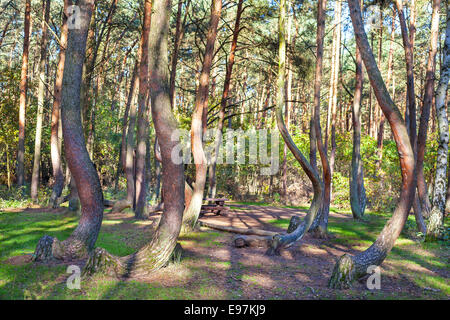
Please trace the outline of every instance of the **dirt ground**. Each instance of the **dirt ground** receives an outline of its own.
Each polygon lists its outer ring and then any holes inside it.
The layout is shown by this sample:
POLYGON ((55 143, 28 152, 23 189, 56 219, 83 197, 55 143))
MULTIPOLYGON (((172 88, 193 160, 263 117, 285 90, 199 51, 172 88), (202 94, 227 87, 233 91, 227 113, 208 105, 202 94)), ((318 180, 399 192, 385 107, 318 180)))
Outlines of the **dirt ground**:
MULTIPOLYGON (((358 252, 355 248, 330 241, 314 239, 308 233, 302 241, 283 251, 280 256, 265 256, 265 248, 235 248, 232 244, 233 234, 217 231, 202 227, 201 232, 180 237, 180 242, 184 250, 183 259, 180 263, 171 265, 155 273, 151 278, 141 279, 131 279, 146 283, 156 283, 163 287, 181 287, 188 292, 196 292, 186 298, 212 299, 412 299, 416 298, 433 299, 450 298, 438 290, 418 285, 412 278, 416 274, 437 275, 449 279, 450 275, 448 268, 438 269, 426 264, 398 265, 398 261, 392 261, 388 258, 381 267, 381 290, 368 290, 365 281, 356 283, 351 290, 331 290, 326 287, 336 260, 345 253, 354 254, 358 252), (203 295, 199 290, 199 286, 207 288, 203 295)), ((213 214, 206 214, 201 220, 220 225, 247 228, 256 228, 274 231, 285 231, 268 222, 278 219, 289 219, 295 214, 304 217, 305 213, 296 209, 249 205, 232 205, 228 216, 217 216, 213 214)), ((135 224, 131 213, 105 214, 105 219, 127 221, 131 223, 111 224, 103 223, 102 232, 120 233, 124 243, 137 249, 151 237, 151 232, 159 218, 159 214, 154 214, 146 222, 135 224)), ((331 212, 330 217, 338 218, 342 224, 351 221, 351 215, 331 212)), ((29 255, 10 258, 9 264, 23 264, 29 262, 29 255)))

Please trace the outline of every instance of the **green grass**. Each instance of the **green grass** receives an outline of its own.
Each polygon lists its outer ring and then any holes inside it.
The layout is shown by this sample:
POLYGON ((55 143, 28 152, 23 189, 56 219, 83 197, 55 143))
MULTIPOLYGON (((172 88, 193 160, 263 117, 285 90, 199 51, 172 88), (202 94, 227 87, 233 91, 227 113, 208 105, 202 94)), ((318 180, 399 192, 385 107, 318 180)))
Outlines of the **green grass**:
MULTIPOLYGON (((395 265, 404 272, 404 276, 420 287, 437 289, 446 295, 450 297, 450 283, 449 279, 438 275, 433 275, 411 271, 415 269, 421 270, 421 268, 450 270, 449 260, 450 256, 449 243, 441 241, 434 243, 425 243, 411 239, 403 233, 402 233, 396 242, 395 246, 390 253, 387 262, 395 265), (422 251, 426 251, 428 256, 424 257, 422 251)), ((328 230, 334 237, 328 241, 332 244, 338 244, 354 248, 358 250, 364 250, 373 243, 391 215, 369 212, 365 217, 365 221, 345 220, 330 216, 328 230)), ((274 225, 286 229, 290 223, 288 219, 270 220, 269 223, 274 225)), ((415 225, 415 221, 413 216, 408 216, 408 223, 415 225)), ((395 275, 399 270, 392 272, 387 272, 388 275, 395 275)))
MULTIPOLYGON (((165 272, 169 273, 166 280, 142 282, 134 281, 120 281, 98 276, 87 281, 82 279, 81 290, 69 290, 66 286, 66 266, 47 266, 31 264, 21 265, 6 264, 5 260, 21 255, 32 254, 40 237, 46 234, 56 237, 61 240, 66 239, 77 225, 78 217, 71 215, 36 212, 0 212, 0 299, 237 299, 246 297, 241 284, 245 281, 250 287, 263 290, 253 272, 264 274, 270 268, 263 263, 259 263, 249 266, 244 255, 242 260, 234 263, 230 261, 217 259, 209 254, 215 250, 225 250, 229 244, 229 235, 217 231, 196 232, 183 236, 179 239, 182 246, 201 248, 202 255, 193 256, 188 253, 179 264, 170 266, 165 272), (218 282, 213 270, 223 270, 227 275, 227 285, 218 282)), ((401 275, 420 287, 439 291, 433 295, 440 298, 449 298, 450 288, 448 279, 432 272, 413 272, 425 268, 429 270, 448 270, 449 252, 447 243, 423 243, 411 240, 403 234, 387 259, 386 273, 391 276, 401 275)), ((131 218, 111 220, 106 214, 96 246, 105 248, 114 255, 123 256, 134 252, 150 239, 151 235, 146 228, 150 228, 149 223, 138 222, 131 218)), ((359 222, 338 217, 330 217, 329 231, 336 236, 318 247, 323 248, 329 245, 341 245, 362 250, 372 243, 390 215, 373 213, 367 215, 367 221, 359 222)), ((278 299, 295 291, 294 298, 310 297, 309 283, 305 288, 274 287, 264 299, 278 299)), ((341 298, 361 297, 361 292, 352 291, 344 292, 337 291, 330 296, 315 288, 317 298, 341 298)), ((279 272, 289 272, 293 274, 306 270, 307 266, 302 264, 289 267, 282 265, 270 267, 273 272, 279 266, 279 272)), ((363 292, 366 299, 385 299, 396 298, 395 294, 363 292)), ((270 221, 274 225, 286 229, 290 221, 281 219, 270 221)), ((409 298, 406 293, 400 297, 409 298)), ((318 269, 313 272, 322 272, 318 269)))

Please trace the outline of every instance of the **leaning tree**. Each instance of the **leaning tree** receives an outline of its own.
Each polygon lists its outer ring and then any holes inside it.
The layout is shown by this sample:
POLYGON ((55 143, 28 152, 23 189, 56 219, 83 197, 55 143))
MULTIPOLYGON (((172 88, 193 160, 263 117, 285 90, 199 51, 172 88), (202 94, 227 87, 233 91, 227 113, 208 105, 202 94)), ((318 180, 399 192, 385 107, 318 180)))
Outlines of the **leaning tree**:
POLYGON ((86 147, 81 120, 80 97, 83 68, 85 55, 88 29, 94 6, 94 0, 81 0, 78 2, 79 12, 73 17, 78 28, 69 29, 61 93, 61 114, 65 152, 68 165, 78 190, 78 195, 82 206, 81 215, 78 225, 71 235, 66 240, 62 241, 47 235, 40 239, 33 256, 33 261, 49 261, 54 259, 69 260, 87 257, 89 252, 93 249, 99 233, 103 216, 103 196, 99 179, 97 172, 90 158, 86 147))
POLYGON ((354 280, 366 275, 368 267, 372 265, 380 265, 393 247, 395 242, 403 228, 411 208, 415 190, 416 183, 415 176, 415 158, 405 123, 399 110, 392 100, 386 87, 380 72, 378 68, 366 35, 363 24, 359 0, 348 0, 350 14, 355 34, 357 46, 359 47, 369 78, 372 87, 378 102, 383 112, 391 127, 394 139, 396 143, 399 156, 402 179, 402 187, 398 204, 391 218, 387 223, 373 244, 366 250, 354 256, 346 254, 339 259, 336 264, 329 282, 329 286, 333 288, 343 288, 350 287, 354 280))
MULTIPOLYGON (((153 235, 152 240, 138 251, 130 255, 122 257, 115 257, 102 248, 95 249, 90 256, 83 273, 89 275, 96 273, 104 273, 119 277, 135 277, 148 275, 166 265, 174 251, 181 227, 184 207, 184 167, 182 163, 178 164, 172 158, 172 152, 179 146, 180 140, 174 138, 177 128, 177 123, 172 112, 169 90, 168 55, 168 43, 170 8, 170 0, 154 0, 151 12, 152 16, 149 39, 150 92, 152 116, 157 138, 159 143, 162 163, 162 167, 164 207, 159 224, 153 235)), ((147 9, 145 14, 151 13, 147 9)))

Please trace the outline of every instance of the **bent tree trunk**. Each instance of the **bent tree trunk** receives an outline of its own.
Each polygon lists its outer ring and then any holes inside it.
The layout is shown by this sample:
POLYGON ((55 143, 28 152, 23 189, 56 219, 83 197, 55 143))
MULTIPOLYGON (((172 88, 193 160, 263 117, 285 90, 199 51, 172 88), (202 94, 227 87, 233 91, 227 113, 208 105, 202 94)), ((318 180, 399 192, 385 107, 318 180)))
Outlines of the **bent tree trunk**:
POLYGON ((399 155, 400 161, 400 167, 402 175, 402 189, 400 195, 399 202, 391 218, 387 223, 373 244, 366 250, 354 256, 351 256, 346 254, 339 259, 335 266, 331 277, 329 281, 329 286, 333 288, 343 288, 350 287, 353 281, 365 275, 369 266, 374 265, 380 265, 384 260, 390 251, 404 226, 410 210, 414 196, 415 186, 415 161, 414 154, 407 131, 405 123, 399 110, 392 100, 389 94, 375 60, 365 32, 362 20, 359 0, 349 0, 348 2, 357 44, 361 52, 362 58, 366 67, 370 82, 378 102, 391 127, 399 155))
POLYGON ((58 207, 58 200, 61 196, 64 185, 64 179, 61 162, 61 150, 59 140, 59 124, 60 120, 61 98, 62 85, 65 61, 68 31, 68 24, 67 26, 69 0, 64 0, 64 12, 62 22, 60 41, 59 61, 57 69, 53 95, 54 97, 52 109, 51 124, 51 157, 54 181, 50 201, 52 204, 53 208, 58 207))
POLYGON ((55 238, 45 236, 40 239, 33 257, 33 261, 48 261, 54 259, 71 260, 86 257, 89 251, 93 249, 99 233, 103 216, 103 197, 97 172, 87 152, 81 121, 80 104, 80 93, 83 63, 85 56, 87 32, 94 5, 94 0, 80 0, 78 4, 80 11, 79 15, 80 23, 80 29, 71 29, 68 36, 68 41, 62 88, 62 123, 66 157, 72 176, 75 180, 82 208, 79 222, 77 227, 67 240, 61 242, 55 238))
POLYGON ((361 157, 361 112, 360 114, 361 106, 361 100, 363 89, 363 79, 362 58, 358 47, 356 47, 356 84, 352 111, 353 125, 353 147, 351 167, 350 186, 350 201, 352 213, 354 219, 362 219, 365 211, 366 203, 366 197, 364 185, 363 163, 361 157))
POLYGON ((139 108, 138 112, 137 135, 136 161, 135 192, 135 217, 138 219, 144 219, 148 217, 147 202, 147 190, 146 161, 147 146, 148 136, 148 126, 149 122, 148 115, 149 74, 149 69, 148 60, 149 52, 148 48, 151 20, 152 3, 150 0, 146 0, 144 4, 144 20, 141 41, 141 56, 139 70, 139 85, 138 102, 139 108))
MULTIPOLYGON (((399 18, 403 43, 405 52, 406 67, 407 75, 407 106, 409 121, 409 134, 412 147, 415 155, 415 159, 417 160, 417 141, 416 108, 416 104, 414 84, 414 62, 413 47, 415 28, 414 14, 411 18, 410 29, 410 35, 408 38, 408 29, 406 23, 405 16, 403 12, 403 6, 402 1, 396 0, 396 6, 399 18)), ((426 232, 426 226, 424 222, 420 206, 417 201, 414 201, 414 211, 416 223, 419 230, 424 233, 426 232)), ((413 176, 416 180, 415 184, 417 184, 417 175, 413 176)), ((412 12, 414 12, 414 8, 413 6, 412 12)))
POLYGON ((321 200, 321 209, 311 227, 311 230, 316 237, 322 238, 326 237, 327 231, 331 192, 331 173, 327 155, 326 148, 323 142, 322 137, 320 121, 321 91, 322 74, 323 66, 323 50, 324 44, 325 22, 326 0, 319 0, 318 3, 317 26, 317 32, 316 41, 317 45, 316 62, 314 89, 314 109, 313 113, 315 134, 315 138, 320 157, 323 170, 323 196, 321 200))
POLYGON ((444 51, 444 62, 441 69, 441 74, 436 96, 436 110, 439 128, 439 142, 438 153, 436 163, 436 170, 433 201, 433 207, 431 211, 426 239, 429 241, 435 240, 441 236, 444 220, 445 205, 447 186, 447 171, 449 134, 446 101, 446 96, 450 74, 450 4, 447 0, 447 16, 446 33, 444 51))
POLYGON ((417 146, 417 191, 420 202, 419 203, 423 216, 429 217, 430 213, 429 199, 424 174, 424 160, 426 145, 428 126, 431 108, 433 100, 435 85, 436 63, 436 58, 438 47, 440 11, 441 0, 434 0, 431 24, 430 46, 426 72, 426 77, 425 92, 423 101, 419 127, 417 146))
POLYGON ((207 38, 205 53, 200 79, 195 102, 195 107, 192 115, 191 136, 191 141, 192 149, 196 170, 195 184, 192 197, 189 205, 186 209, 183 216, 183 223, 182 232, 189 232, 193 230, 197 222, 200 212, 203 199, 204 187, 205 187, 207 171, 207 162, 203 147, 202 135, 203 133, 202 122, 204 110, 208 108, 209 84, 210 72, 214 54, 214 47, 217 34, 218 24, 220 19, 222 7, 222 0, 212 0, 211 17, 207 38))
POLYGON ((309 163, 293 141, 287 129, 283 116, 283 109, 286 103, 285 94, 285 80, 286 58, 285 26, 286 22, 286 0, 280 0, 279 30, 279 58, 277 88, 276 119, 278 128, 287 146, 301 166, 311 181, 314 191, 314 196, 307 214, 304 221, 297 226, 291 233, 278 234, 272 237, 269 248, 266 253, 269 255, 278 254, 281 248, 288 246, 299 240, 307 233, 313 222, 320 208, 320 204, 323 194, 319 176, 309 163))
POLYGON ((175 164, 171 159, 172 150, 179 144, 179 140, 172 141, 172 135, 177 128, 177 124, 171 109, 169 92, 168 57, 168 44, 170 0, 154 0, 153 5, 150 40, 149 44, 151 76, 150 83, 151 88, 150 93, 152 101, 152 115, 157 137, 160 145, 163 165, 163 193, 165 201, 164 207, 160 222, 150 243, 132 255, 119 258, 113 256, 103 249, 98 248, 91 254, 83 274, 90 275, 97 272, 105 273, 120 277, 127 276, 137 277, 147 275, 166 265, 175 249, 178 236, 180 231, 184 206, 184 164, 175 164))

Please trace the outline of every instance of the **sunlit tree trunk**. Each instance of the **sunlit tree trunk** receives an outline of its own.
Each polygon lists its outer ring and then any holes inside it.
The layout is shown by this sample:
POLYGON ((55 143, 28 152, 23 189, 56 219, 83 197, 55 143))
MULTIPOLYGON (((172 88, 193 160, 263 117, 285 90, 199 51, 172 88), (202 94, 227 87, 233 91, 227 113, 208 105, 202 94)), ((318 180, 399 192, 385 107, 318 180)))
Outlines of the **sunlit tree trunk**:
POLYGON ((64 179, 61 160, 61 139, 58 137, 63 133, 60 127, 61 121, 60 117, 61 101, 62 85, 65 62, 68 31, 67 19, 68 19, 67 11, 70 1, 68 0, 64 0, 64 11, 62 21, 60 40, 60 45, 59 58, 54 87, 52 112, 51 121, 51 157, 54 181, 50 200, 54 208, 58 206, 58 198, 61 197, 64 184, 64 179))
POLYGON ((314 125, 318 150, 321 160, 323 172, 323 196, 321 204, 321 209, 311 229, 317 237, 326 237, 330 204, 331 188, 331 174, 326 149, 323 143, 320 122, 321 93, 321 88, 323 64, 323 48, 325 28, 325 24, 326 0, 319 0, 318 3, 317 26, 317 34, 316 41, 317 45, 314 87, 314 125))
POLYGON ((83 64, 85 56, 87 33, 94 5, 94 0, 81 0, 77 3, 80 11, 78 17, 81 27, 77 29, 71 29, 68 35, 62 90, 61 114, 66 158, 73 178, 75 180, 81 205, 81 215, 78 225, 71 235, 64 242, 49 236, 41 237, 33 256, 34 260, 45 261, 55 259, 70 260, 84 258, 93 249, 99 233, 103 216, 103 196, 97 172, 87 152, 81 120, 80 96, 83 64))
POLYGON ((203 196, 207 172, 207 166, 206 157, 203 148, 203 143, 202 139, 203 131, 203 124, 204 110, 208 108, 209 86, 210 72, 214 54, 214 45, 216 40, 218 27, 222 8, 222 0, 212 0, 211 15, 210 25, 207 36, 205 52, 199 85, 196 96, 194 110, 192 115, 191 136, 191 146, 196 169, 195 185, 192 197, 189 205, 185 210, 183 217, 183 232, 188 232, 194 228, 197 222, 203 200, 203 196))
POLYGON ((393 102, 386 87, 378 68, 366 35, 361 15, 359 0, 348 0, 349 8, 357 44, 360 50, 372 86, 377 100, 391 127, 398 150, 402 177, 402 187, 398 203, 391 218, 387 223, 373 244, 366 250, 354 256, 346 254, 342 256, 336 264, 329 282, 329 286, 333 288, 343 288, 351 286, 353 281, 367 274, 367 268, 372 265, 380 265, 384 260, 390 251, 403 228, 409 213, 414 198, 415 184, 415 158, 414 153, 405 124, 400 111, 393 102))
POLYGON ((186 0, 179 0, 178 3, 176 22, 176 27, 173 52, 171 58, 171 62, 170 85, 170 93, 172 108, 175 106, 176 97, 175 94, 175 90, 176 74, 178 61, 178 57, 179 51, 184 34, 184 27, 186 23, 187 16, 190 3, 190 0, 187 0, 185 7, 186 12, 183 21, 181 19, 182 7, 186 0))
POLYGON ((149 53, 148 46, 150 30, 151 20, 152 4, 151 0, 145 0, 144 7, 144 15, 143 30, 141 40, 141 57, 139 69, 139 83, 138 104, 139 108, 138 112, 137 133, 136 162, 135 193, 135 217, 139 219, 144 219, 148 217, 147 200, 147 195, 146 162, 145 160, 147 151, 148 129, 149 122, 147 108, 148 108, 149 88, 149 70, 148 59, 149 53))
POLYGON ((363 72, 363 67, 361 54, 357 45, 356 47, 356 84, 352 110, 353 128, 353 146, 351 167, 350 186, 350 201, 352 213, 355 219, 361 219, 364 215, 366 204, 366 197, 364 185, 364 180, 363 165, 361 157, 361 101, 363 89, 363 83, 364 79, 363 72))
POLYGON ((314 196, 308 213, 303 222, 298 224, 296 228, 285 233, 275 235, 270 242, 270 247, 267 252, 268 255, 279 254, 280 249, 290 245, 294 242, 300 240, 307 233, 320 209, 322 198, 322 189, 320 179, 317 173, 314 169, 308 162, 296 145, 289 134, 286 124, 283 118, 283 110, 286 104, 285 91, 286 63, 286 43, 285 39, 286 33, 285 29, 286 21, 286 0, 280 0, 279 30, 279 48, 278 52, 279 56, 277 87, 276 114, 276 119, 278 128, 287 146, 301 166, 312 183, 314 191, 314 196))
POLYGON ((41 42, 39 70, 38 100, 38 104, 36 120, 36 131, 35 142, 34 159, 31 186, 31 198, 35 201, 37 200, 39 183, 40 164, 41 152, 42 125, 45 100, 45 91, 46 75, 45 68, 46 64, 47 46, 48 39, 47 38, 48 24, 50 12, 50 0, 43 0, 42 4, 43 10, 42 14, 41 35, 41 42))
POLYGON ((139 78, 137 75, 140 62, 140 55, 141 48, 139 48, 131 80, 130 85, 127 101, 127 105, 130 109, 129 118, 126 141, 125 171, 126 175, 127 187, 127 200, 133 204, 133 208, 135 208, 135 166, 134 162, 135 142, 135 134, 136 122, 137 106, 135 102, 135 97, 136 89, 139 85, 139 78))
MULTIPOLYGON (((411 33, 408 38, 408 30, 403 10, 403 5, 401 0, 396 0, 396 6, 399 18, 401 31, 405 53, 407 77, 407 104, 406 108, 409 120, 408 123, 409 135, 416 159, 417 159, 417 132, 416 105, 414 77, 414 61, 413 48, 415 28, 414 14, 410 22, 411 33)), ((426 226, 424 222, 420 207, 416 200, 414 203, 414 212, 417 226, 419 230, 424 233, 426 232, 426 226)), ((415 174, 414 178, 417 182, 417 177, 415 174)))
MULTIPOLYGON (((395 42, 395 12, 394 10, 392 17, 391 34, 389 50, 388 61, 388 71, 386 83, 388 90, 392 80, 393 68, 394 40, 395 42)), ((378 151, 378 157, 377 168, 380 169, 383 155, 384 130, 385 117, 381 110, 380 120, 379 122, 378 139, 377 143, 378 151)))
POLYGON ((439 142, 438 153, 436 163, 436 169, 433 200, 433 207, 431 211, 426 240, 434 240, 441 237, 444 225, 445 207, 447 184, 448 146, 449 140, 448 113, 446 101, 447 88, 450 76, 450 3, 446 0, 446 9, 447 13, 446 28, 444 51, 444 61, 441 67, 441 73, 436 95, 436 110, 439 129, 439 142))
MULTIPOLYGON (((340 58, 341 36, 341 20, 342 2, 338 0, 335 6, 335 24, 336 22, 335 31, 336 31, 334 61, 334 72, 333 76, 334 78, 332 84, 333 87, 331 99, 331 124, 330 122, 331 130, 331 148, 329 164, 331 180, 333 175, 336 155, 336 131, 337 109, 338 87, 340 67, 340 58)), ((330 185, 330 198, 332 191, 330 185)))
POLYGON ((435 85, 436 61, 437 50, 439 34, 439 16, 441 0, 433 0, 433 10, 431 22, 430 46, 426 69, 426 75, 425 90, 419 127, 417 146, 417 188, 419 203, 422 210, 422 214, 426 217, 428 217, 431 209, 429 205, 429 201, 428 196, 424 173, 424 160, 426 148, 427 133, 431 107, 432 107, 435 85))
POLYGON ((239 0, 237 9, 232 41, 230 51, 228 58, 223 90, 220 107, 219 114, 218 122, 218 126, 216 130, 215 143, 215 151, 213 156, 211 162, 209 173, 210 197, 214 198, 216 194, 216 170, 217 160, 220 148, 222 144, 222 138, 223 126, 225 115, 225 109, 228 103, 230 86, 233 67, 235 59, 235 54, 237 46, 237 42, 240 29, 240 21, 242 12, 242 8, 243 0, 239 0))
POLYGON ((25 121, 27 98, 29 51, 30 37, 31 19, 31 0, 26 0, 25 5, 24 35, 23 46, 22 63, 20 87, 19 114, 19 137, 17 159, 17 184, 19 187, 24 185, 25 181, 24 156, 25 156, 25 121))
POLYGON ((170 12, 170 0, 153 0, 151 28, 149 48, 149 64, 151 73, 150 86, 150 92, 152 103, 152 117, 160 146, 163 165, 163 191, 165 202, 163 212, 158 227, 154 232, 151 242, 132 255, 119 258, 113 256, 103 249, 97 248, 91 255, 84 270, 84 274, 92 274, 97 272, 110 274, 119 277, 139 277, 146 276, 161 268, 167 264, 176 247, 176 242, 180 231, 184 206, 184 176, 183 163, 175 164, 172 158, 172 151, 179 144, 179 140, 173 140, 172 136, 177 128, 177 124, 171 109, 171 104, 169 92, 168 51, 169 18, 170 12))

